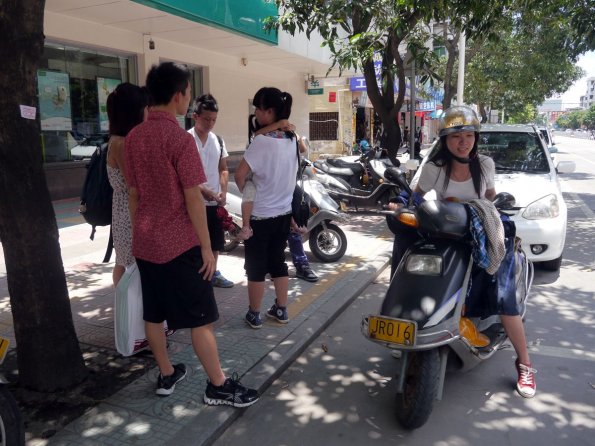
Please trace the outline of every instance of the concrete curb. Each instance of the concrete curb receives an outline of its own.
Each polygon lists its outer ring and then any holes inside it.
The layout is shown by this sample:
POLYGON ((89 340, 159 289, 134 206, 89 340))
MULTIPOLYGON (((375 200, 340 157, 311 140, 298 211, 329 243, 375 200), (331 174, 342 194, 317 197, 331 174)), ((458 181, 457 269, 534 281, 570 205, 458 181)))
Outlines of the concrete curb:
MULTIPOLYGON (((357 271, 345 280, 334 285, 325 294, 325 301, 317 310, 315 314, 305 318, 300 324, 298 328, 293 331, 272 351, 265 357, 253 365, 244 376, 245 381, 251 383, 261 392, 265 391, 300 355, 365 289, 390 263, 390 256, 380 255, 369 262, 369 266, 363 270, 357 271)), ((192 444, 206 446, 213 444, 216 440, 244 411, 228 407, 201 416, 202 424, 188 424, 186 428, 179 431, 167 444, 173 446, 184 444, 192 444)))

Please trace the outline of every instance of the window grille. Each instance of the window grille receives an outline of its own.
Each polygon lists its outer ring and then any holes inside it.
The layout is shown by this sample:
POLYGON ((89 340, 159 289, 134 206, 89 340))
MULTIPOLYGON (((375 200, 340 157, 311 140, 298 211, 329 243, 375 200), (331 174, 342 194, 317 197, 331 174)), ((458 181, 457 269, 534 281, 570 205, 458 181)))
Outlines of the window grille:
POLYGON ((310 140, 314 141, 317 140, 338 140, 338 136, 339 112, 317 112, 315 113, 310 113, 309 117, 310 123, 310 140))

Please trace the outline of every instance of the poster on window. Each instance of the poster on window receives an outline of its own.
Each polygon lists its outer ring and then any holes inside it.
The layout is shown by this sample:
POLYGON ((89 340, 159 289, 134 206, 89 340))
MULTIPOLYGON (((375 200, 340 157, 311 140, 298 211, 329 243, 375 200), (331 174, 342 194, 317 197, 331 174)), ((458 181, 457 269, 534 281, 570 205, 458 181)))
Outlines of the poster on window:
POLYGON ((100 131, 109 131, 109 125, 107 113, 107 98, 112 91, 122 82, 120 79, 114 79, 101 77, 97 77, 98 102, 99 110, 99 115, 100 131))
POLYGON ((42 70, 38 70, 37 74, 39 97, 39 105, 41 125, 41 129, 45 131, 49 130, 68 131, 72 131, 72 124, 69 77, 67 73, 42 70))

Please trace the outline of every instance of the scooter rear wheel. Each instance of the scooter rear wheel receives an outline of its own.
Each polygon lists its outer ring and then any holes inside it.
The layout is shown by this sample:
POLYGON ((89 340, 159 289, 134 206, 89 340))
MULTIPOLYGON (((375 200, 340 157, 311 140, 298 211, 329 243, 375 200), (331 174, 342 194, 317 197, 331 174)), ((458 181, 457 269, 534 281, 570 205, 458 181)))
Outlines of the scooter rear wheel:
POLYGON ((406 367, 403 394, 396 394, 396 416, 399 423, 406 429, 415 429, 421 427, 428 419, 432 411, 434 402, 436 398, 440 379, 440 357, 438 349, 434 349, 425 351, 413 352, 408 354, 407 359, 408 363, 406 367))
POLYGON ((345 254, 347 247, 347 241, 346 236, 342 230, 336 225, 331 223, 326 223, 326 230, 321 224, 312 229, 309 235, 309 246, 313 255, 323 262, 333 262, 338 260, 345 254))

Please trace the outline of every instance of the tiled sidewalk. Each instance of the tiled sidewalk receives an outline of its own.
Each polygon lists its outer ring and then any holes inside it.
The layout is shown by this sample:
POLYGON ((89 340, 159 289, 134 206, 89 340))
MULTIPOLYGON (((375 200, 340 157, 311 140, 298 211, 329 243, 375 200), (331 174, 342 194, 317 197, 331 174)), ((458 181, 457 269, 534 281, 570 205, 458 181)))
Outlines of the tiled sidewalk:
MULTIPOLYGON (((289 313, 291 320, 286 326, 265 320, 262 330, 252 330, 242 321, 247 308, 247 285, 243 268, 243 246, 219 259, 219 270, 236 285, 229 289, 215 288, 220 315, 216 328, 220 357, 227 373, 237 372, 245 385, 263 390, 287 367, 318 333, 360 293, 388 262, 392 244, 392 238, 382 217, 352 216, 350 223, 342 226, 347 235, 348 243, 347 253, 340 262, 325 264, 310 256, 313 268, 321 278, 316 284, 296 279, 290 266, 289 313)), ((173 362, 185 362, 189 371, 187 378, 178 385, 174 394, 164 399, 154 395, 157 373, 156 368, 88 412, 51 438, 48 445, 118 445, 209 444, 242 412, 238 409, 204 406, 202 400, 206 377, 192 349, 188 331, 183 330, 170 337, 170 355, 173 362)), ((86 225, 70 226, 63 224, 60 236, 75 326, 80 342, 103 348, 114 349, 113 324, 113 289, 111 283, 112 264, 100 264, 107 239, 107 231, 99 230, 94 242, 89 241, 90 226, 86 225)), ((10 331, 11 318, 6 308, 0 308, 0 327, 10 331)), ((0 302, 7 301, 6 279, 0 276, 0 302)), ((266 293, 262 308, 271 304, 274 299, 272 282, 266 293)), ((65 219, 73 218, 64 210, 65 219)))

